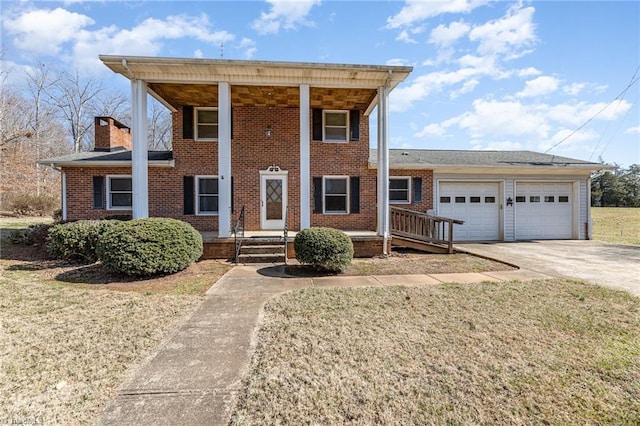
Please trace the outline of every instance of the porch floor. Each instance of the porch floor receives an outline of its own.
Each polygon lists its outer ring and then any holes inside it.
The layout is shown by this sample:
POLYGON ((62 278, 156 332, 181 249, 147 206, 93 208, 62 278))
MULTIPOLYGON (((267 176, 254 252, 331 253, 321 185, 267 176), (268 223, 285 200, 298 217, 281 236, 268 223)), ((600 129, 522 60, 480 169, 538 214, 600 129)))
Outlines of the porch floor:
MULTIPOLYGON (((256 231, 244 231, 244 238, 251 238, 253 237, 258 238, 262 237, 263 238, 281 238, 283 235, 283 231, 279 230, 260 230, 256 231)), ((344 231, 351 239, 363 239, 378 238, 377 231, 354 230, 344 231)), ((200 231, 204 243, 211 243, 220 241, 217 231, 200 231)), ((288 233, 289 238, 291 239, 295 237, 298 231, 289 230, 288 233)), ((233 235, 229 238, 234 239, 233 235)))

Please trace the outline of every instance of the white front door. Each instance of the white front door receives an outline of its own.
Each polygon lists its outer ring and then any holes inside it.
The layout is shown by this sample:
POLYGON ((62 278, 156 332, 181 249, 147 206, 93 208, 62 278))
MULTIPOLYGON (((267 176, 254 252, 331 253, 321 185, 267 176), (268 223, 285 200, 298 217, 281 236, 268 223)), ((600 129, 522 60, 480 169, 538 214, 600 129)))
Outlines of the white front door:
POLYGON ((261 175, 261 229, 266 230, 280 230, 284 229, 285 218, 287 203, 287 175, 278 173, 265 173, 261 175))

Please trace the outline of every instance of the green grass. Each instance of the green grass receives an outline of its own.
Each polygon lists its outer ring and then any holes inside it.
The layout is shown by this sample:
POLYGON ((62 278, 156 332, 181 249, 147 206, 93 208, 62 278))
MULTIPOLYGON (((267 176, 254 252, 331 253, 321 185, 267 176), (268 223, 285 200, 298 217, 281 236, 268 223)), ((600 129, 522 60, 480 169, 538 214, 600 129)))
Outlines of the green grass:
POLYGON ((640 244, 640 208, 593 207, 592 210, 593 232, 593 239, 612 243, 633 244, 640 244))
POLYGON ((329 289, 307 289, 280 295, 266 304, 264 320, 257 334, 257 347, 232 424, 640 424, 640 299, 625 293, 572 281, 556 279, 547 281, 461 284, 415 287, 329 289))

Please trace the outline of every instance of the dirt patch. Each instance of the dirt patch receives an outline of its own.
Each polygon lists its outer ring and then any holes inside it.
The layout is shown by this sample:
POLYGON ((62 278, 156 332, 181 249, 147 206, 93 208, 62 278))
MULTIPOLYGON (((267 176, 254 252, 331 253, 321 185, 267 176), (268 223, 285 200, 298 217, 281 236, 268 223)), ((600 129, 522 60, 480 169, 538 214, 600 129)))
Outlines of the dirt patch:
POLYGON ((468 284, 448 284, 420 287, 404 287, 298 290, 276 297, 265 306, 265 317, 257 335, 257 347, 238 407, 233 416, 233 424, 616 424, 640 424, 640 300, 626 293, 560 279, 547 281, 468 284))
MULTIPOLYGON (((350 266, 340 275, 352 276, 385 275, 426 274, 480 272, 515 270, 512 266, 499 262, 468 254, 459 253, 453 254, 431 254, 405 249, 393 251, 388 257, 354 258, 350 266)), ((284 271, 291 275, 308 277, 312 276, 333 275, 326 273, 318 272, 312 267, 295 263, 287 266, 284 271)))

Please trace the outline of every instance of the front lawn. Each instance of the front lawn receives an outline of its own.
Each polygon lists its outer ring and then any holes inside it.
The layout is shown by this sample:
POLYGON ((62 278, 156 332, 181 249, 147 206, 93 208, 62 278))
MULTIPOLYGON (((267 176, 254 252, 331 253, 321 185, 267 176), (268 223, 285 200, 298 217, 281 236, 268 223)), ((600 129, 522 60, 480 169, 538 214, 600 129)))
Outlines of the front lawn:
POLYGON ((593 234, 593 239, 613 243, 632 244, 636 244, 640 245, 640 208, 592 207, 593 234))
POLYGON ((280 295, 265 305, 265 319, 257 335, 257 348, 242 396, 232 419, 235 424, 639 424, 640 416, 640 300, 628 294, 578 282, 555 279, 546 281, 440 285, 419 287, 324 289, 311 288, 280 295))

